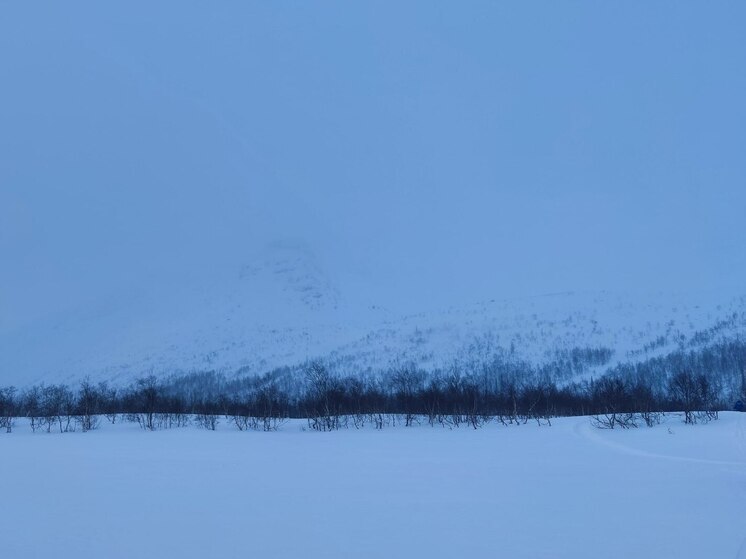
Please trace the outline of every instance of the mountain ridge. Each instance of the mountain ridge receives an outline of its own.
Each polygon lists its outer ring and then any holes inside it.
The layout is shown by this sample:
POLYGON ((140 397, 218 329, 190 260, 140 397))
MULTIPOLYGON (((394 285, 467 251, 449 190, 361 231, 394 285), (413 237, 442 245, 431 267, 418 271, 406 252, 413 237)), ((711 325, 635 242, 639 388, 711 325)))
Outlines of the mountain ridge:
POLYGON ((426 369, 444 369, 457 362, 478 366, 499 354, 537 364, 550 361, 558 354, 576 349, 605 348, 614 351, 609 365, 635 361, 668 352, 703 338, 729 339, 746 333, 746 298, 723 295, 694 297, 690 294, 642 296, 609 292, 563 292, 511 299, 492 298, 477 303, 398 315, 369 292, 345 289, 304 244, 283 242, 271 244, 235 272, 221 276, 217 271, 211 281, 190 285, 185 281, 169 290, 109 300, 0 337, 0 368, 7 379, 19 385, 39 382, 72 381, 85 377, 124 383, 149 372, 162 376, 212 370, 231 375, 258 375, 282 366, 294 366, 316 358, 348 373, 378 372, 406 363, 426 369))

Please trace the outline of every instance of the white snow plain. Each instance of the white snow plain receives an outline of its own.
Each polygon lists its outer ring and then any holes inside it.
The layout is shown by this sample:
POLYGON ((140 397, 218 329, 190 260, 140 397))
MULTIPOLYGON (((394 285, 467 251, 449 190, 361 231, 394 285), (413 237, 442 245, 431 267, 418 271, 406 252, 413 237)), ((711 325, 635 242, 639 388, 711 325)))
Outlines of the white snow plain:
POLYGON ((593 429, 588 418, 554 419, 552 427, 532 425, 452 430, 422 426, 315 433, 303 430, 305 422, 291 421, 274 433, 238 432, 224 423, 214 433, 193 427, 145 433, 133 424, 103 424, 96 432, 61 434, 34 434, 21 422, 13 433, 0 435, 1 556, 7 558, 204 558, 208 557, 401 558, 515 557, 520 558, 746 558, 746 414, 722 413, 720 421, 688 427, 671 415, 661 426, 626 431, 593 429))

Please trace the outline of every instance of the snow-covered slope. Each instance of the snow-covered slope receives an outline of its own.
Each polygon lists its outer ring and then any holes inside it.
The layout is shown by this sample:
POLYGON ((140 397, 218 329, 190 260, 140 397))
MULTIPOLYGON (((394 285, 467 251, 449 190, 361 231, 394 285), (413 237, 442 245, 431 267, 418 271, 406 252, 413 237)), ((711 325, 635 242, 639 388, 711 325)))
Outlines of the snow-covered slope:
POLYGON ((711 330, 707 338, 732 337, 746 331, 746 298, 659 294, 648 296, 607 293, 565 293, 510 300, 497 299, 443 309, 434 308, 404 316, 358 284, 352 288, 329 273, 306 245, 288 242, 270 245, 233 270, 215 270, 209 280, 179 281, 170 289, 125 293, 72 313, 64 314, 0 336, 0 369, 4 383, 24 384, 42 381, 68 381, 85 376, 122 382, 147 373, 162 375, 215 369, 230 374, 256 374, 318 358, 347 373, 382 370, 400 363, 413 363, 429 369, 447 367, 454 362, 478 365, 498 355, 542 364, 573 348, 610 348, 613 352, 610 363, 639 359, 705 340, 696 332, 711 330))

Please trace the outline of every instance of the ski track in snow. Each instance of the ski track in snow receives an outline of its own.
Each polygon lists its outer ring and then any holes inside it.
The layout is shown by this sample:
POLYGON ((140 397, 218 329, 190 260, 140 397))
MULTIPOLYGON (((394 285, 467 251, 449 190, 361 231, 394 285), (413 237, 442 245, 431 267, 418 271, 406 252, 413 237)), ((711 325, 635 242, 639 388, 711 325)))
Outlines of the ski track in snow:
MULTIPOLYGON (((707 466, 721 467, 725 472, 742 476, 746 475, 746 414, 740 414, 735 420, 734 443, 738 449, 737 454, 744 457, 744 461, 716 460, 690 457, 652 452, 633 447, 607 439, 600 431, 608 433, 613 430, 600 430, 592 426, 589 418, 583 418, 574 425, 573 430, 576 435, 594 444, 624 455, 656 460, 661 460, 707 466)), ((746 531, 736 554, 734 559, 746 559, 746 531)), ((644 426, 638 429, 646 429, 644 426)))
MULTIPOLYGON (((696 458, 657 453, 635 448, 613 441, 611 441, 597 433, 598 429, 592 426, 589 418, 585 418, 574 426, 574 432, 592 443, 604 446, 622 454, 646 458, 667 460, 707 465, 746 468, 746 454, 743 450, 743 428, 744 418, 737 419, 736 436, 736 440, 739 444, 740 451, 739 454, 745 455, 744 461, 710 460, 712 459, 696 458)), ((739 470, 739 473, 746 475, 746 470, 739 470)), ((603 431, 615 431, 613 430, 600 430, 603 431)))

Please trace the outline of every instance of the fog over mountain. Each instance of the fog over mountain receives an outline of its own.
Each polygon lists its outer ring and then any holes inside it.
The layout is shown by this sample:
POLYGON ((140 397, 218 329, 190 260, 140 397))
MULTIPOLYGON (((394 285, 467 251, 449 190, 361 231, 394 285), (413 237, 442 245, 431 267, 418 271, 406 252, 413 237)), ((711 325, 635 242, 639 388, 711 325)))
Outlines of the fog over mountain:
MULTIPOLYGON (((511 323, 503 344, 535 328, 513 328, 519 316, 557 324, 575 312, 585 321, 578 342, 613 345, 619 309, 634 307, 634 320, 619 319, 624 351, 632 347, 633 332, 663 333, 676 307, 683 317, 675 326, 688 334, 714 324, 727 313, 742 313, 746 264, 746 72, 745 6, 733 2, 713 5, 558 3, 303 3, 91 2, 0 2, 0 375, 9 382, 91 373, 136 375, 145 370, 249 367, 255 372, 317 356, 414 347, 409 333, 432 327, 434 332, 458 330, 456 337, 434 335, 422 344, 455 352, 485 329, 494 332, 511 323), (604 339, 593 339, 595 314, 608 318, 604 339), (465 326, 479 308, 477 326, 465 326), (387 343, 383 324, 395 332, 387 343)), ((526 355, 556 347, 568 325, 541 342, 526 343, 526 355)))

